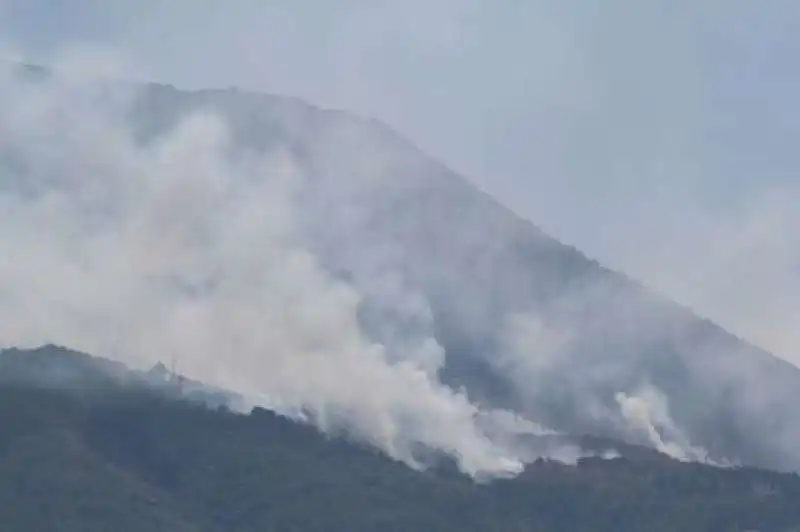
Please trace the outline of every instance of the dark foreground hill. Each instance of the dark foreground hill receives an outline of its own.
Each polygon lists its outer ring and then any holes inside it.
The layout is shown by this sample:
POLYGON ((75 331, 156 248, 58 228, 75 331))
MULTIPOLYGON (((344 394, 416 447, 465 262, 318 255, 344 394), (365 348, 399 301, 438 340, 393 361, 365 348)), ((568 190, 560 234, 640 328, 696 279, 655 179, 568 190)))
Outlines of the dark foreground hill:
POLYGON ((49 346, 33 352, 19 350, 0 352, 0 526, 4 532, 179 531, 355 531, 392 530, 463 531, 696 531, 787 531, 800 529, 800 477, 752 469, 724 469, 675 461, 648 451, 613 460, 585 459, 577 467, 542 461, 531 465, 517 478, 478 485, 445 464, 425 472, 416 471, 346 439, 325 437, 314 429, 258 408, 247 416, 175 396, 143 375, 104 361, 49 346))

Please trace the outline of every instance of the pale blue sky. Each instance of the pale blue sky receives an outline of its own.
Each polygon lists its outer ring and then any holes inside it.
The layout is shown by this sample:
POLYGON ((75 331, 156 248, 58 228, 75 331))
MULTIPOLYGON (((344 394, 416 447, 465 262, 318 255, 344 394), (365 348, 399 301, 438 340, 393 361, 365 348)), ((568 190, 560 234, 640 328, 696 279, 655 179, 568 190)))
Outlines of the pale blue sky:
POLYGON ((0 40, 33 59, 43 59, 71 44, 101 44, 124 56, 143 76, 188 87, 232 85, 299 96, 319 105, 349 109, 383 119, 522 215, 553 234, 794 360, 800 360, 800 184, 798 174, 800 127, 800 3, 788 0, 603 0, 405 0, 401 1, 135 0, 0 0, 0 40))

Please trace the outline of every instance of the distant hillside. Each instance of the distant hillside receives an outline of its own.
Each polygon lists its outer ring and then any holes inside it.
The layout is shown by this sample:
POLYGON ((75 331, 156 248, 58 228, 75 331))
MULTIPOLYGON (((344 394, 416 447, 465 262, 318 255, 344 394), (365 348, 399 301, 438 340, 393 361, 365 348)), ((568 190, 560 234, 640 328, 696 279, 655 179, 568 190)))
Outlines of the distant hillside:
POLYGON ((247 416, 176 397, 113 364, 51 346, 43 350, 0 352, 0 518, 3 532, 51 531, 58 532, 253 531, 464 530, 609 531, 791 531, 800 525, 800 476, 747 469, 723 469, 679 462, 647 453, 613 460, 587 459, 572 467, 544 461, 533 464, 518 478, 479 485, 443 464, 429 472, 417 472, 362 446, 324 436, 315 430, 259 408, 247 416), (93 374, 79 386, 51 386, 31 378, 36 375, 52 376, 55 371, 74 376, 93 374))

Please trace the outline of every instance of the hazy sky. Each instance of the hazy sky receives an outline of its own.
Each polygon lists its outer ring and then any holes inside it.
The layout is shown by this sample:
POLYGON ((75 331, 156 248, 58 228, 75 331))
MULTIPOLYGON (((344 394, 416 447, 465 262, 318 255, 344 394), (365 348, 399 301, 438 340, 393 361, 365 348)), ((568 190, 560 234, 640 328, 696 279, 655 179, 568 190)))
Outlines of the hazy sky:
POLYGON ((794 1, 558 0, 405 0, 401 1, 137 0, 0 0, 0 41, 31 59, 43 60, 70 45, 100 45, 123 57, 136 75, 187 87, 236 86, 299 96, 319 105, 348 109, 381 118, 535 224, 610 265, 623 270, 791 360, 800 361, 800 184, 797 142, 800 137, 800 66, 800 4, 794 1))

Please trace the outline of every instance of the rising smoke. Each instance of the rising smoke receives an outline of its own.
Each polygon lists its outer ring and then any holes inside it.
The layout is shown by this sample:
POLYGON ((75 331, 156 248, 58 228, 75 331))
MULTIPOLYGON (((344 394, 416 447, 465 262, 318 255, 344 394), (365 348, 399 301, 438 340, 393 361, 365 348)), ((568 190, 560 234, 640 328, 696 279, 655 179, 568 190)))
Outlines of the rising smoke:
MULTIPOLYGON (((593 352, 581 348, 579 334, 586 334, 586 330, 578 331, 575 324, 559 325, 537 314, 526 313, 510 315, 502 335, 506 344, 495 361, 495 367, 514 383, 516 389, 528 394, 527 401, 534 404, 547 401, 546 394, 563 396, 577 406, 577 415, 582 416, 581 426, 590 426, 594 423, 599 432, 611 429, 611 433, 628 441, 651 447, 677 460, 710 463, 721 463, 710 458, 708 451, 692 443, 689 437, 678 425, 671 413, 667 396, 656 386, 649 382, 640 365, 645 346, 636 346, 636 340, 628 339, 634 347, 630 355, 620 351, 611 356, 592 356, 593 352), (613 401, 603 401, 604 394, 613 397, 613 401)), ((636 328, 646 328, 647 319, 635 320, 636 328)), ((627 299, 624 306, 636 307, 635 302, 627 299)), ((602 344, 604 339, 594 336, 593 343, 602 344)))
POLYGON ((143 367, 175 357, 188 377, 309 411, 322 430, 345 428, 411 465, 420 465, 415 449, 421 447, 453 456, 465 473, 501 475, 518 473, 526 456, 514 450, 514 436, 542 430, 536 425, 508 411, 483 410, 461 391, 443 385, 437 378, 446 354, 424 325, 429 321, 424 298, 407 290, 389 274, 374 278, 370 289, 388 295, 383 301, 401 301, 400 314, 413 325, 400 336, 389 327, 379 343, 365 337, 359 322, 360 292, 352 285, 327 273, 298 237, 298 202, 311 177, 288 149, 274 149, 266 154, 241 153, 232 146, 225 120, 211 111, 195 113, 149 144, 137 141, 124 121, 136 89, 83 84, 72 76, 55 76, 36 83, 21 81, 12 69, 3 70, 0 81, 0 279, 0 341, 3 345, 32 346, 53 342, 143 367))

